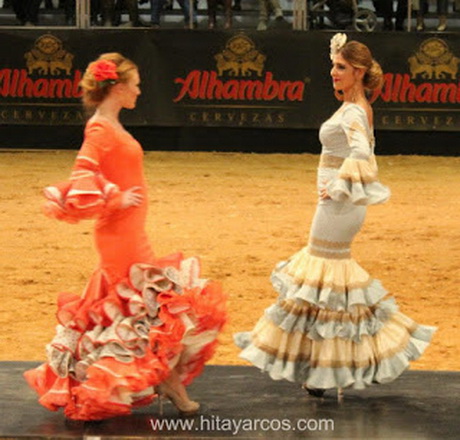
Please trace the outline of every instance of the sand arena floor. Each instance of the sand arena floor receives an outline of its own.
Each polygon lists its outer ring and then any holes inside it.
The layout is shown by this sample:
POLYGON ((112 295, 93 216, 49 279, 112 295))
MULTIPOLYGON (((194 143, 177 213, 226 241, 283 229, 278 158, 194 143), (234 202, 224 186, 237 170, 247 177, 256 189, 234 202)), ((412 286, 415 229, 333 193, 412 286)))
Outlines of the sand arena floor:
MULTIPOLYGON (((157 256, 181 250, 187 255, 199 255, 202 260, 204 277, 220 280, 228 293, 230 321, 221 338, 221 345, 212 362, 218 364, 245 364, 238 357, 238 350, 232 343, 232 333, 251 328, 266 307, 277 298, 269 282, 270 272, 277 262, 290 256, 305 244, 316 202, 315 175, 318 159, 317 155, 264 155, 216 153, 146 152, 145 164, 150 193, 147 229, 157 256)), ((459 220, 460 204, 460 158, 401 156, 379 157, 380 179, 392 188, 390 203, 370 208, 364 227, 353 245, 354 258, 393 294, 404 312, 419 322, 440 327, 431 346, 413 368, 437 370, 460 370, 459 320, 460 238, 459 220)), ((1 183, 0 188, 0 274, 2 285, 0 360, 40 360, 45 358, 44 346, 54 335, 56 294, 60 291, 80 293, 97 263, 97 257, 92 244, 92 221, 71 225, 48 219, 41 213, 42 187, 68 178, 76 151, 2 152, 0 154, 1 183)))

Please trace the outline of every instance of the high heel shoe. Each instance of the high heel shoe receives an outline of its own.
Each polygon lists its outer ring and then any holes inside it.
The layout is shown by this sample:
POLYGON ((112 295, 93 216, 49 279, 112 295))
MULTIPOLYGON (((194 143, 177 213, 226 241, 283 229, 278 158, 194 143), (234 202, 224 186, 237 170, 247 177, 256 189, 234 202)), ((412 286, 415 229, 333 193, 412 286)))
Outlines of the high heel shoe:
POLYGON ((337 391, 337 400, 340 404, 343 400, 343 395, 344 397, 343 390, 343 389, 339 387, 337 391))
POLYGON ((161 417, 164 415, 164 411, 163 409, 164 407, 163 402, 164 396, 161 394, 159 392, 157 387, 155 387, 155 391, 157 395, 158 403, 158 412, 161 417))
POLYGON ((159 394, 160 410, 160 414, 162 414, 162 398, 163 396, 169 399, 174 405, 181 414, 183 416, 189 417, 197 414, 200 410, 200 404, 197 402, 186 398, 180 395, 181 394, 166 383, 161 383, 156 389, 158 396, 159 394))
POLYGON ((320 398, 321 396, 322 398, 326 390, 325 389, 315 388, 308 388, 306 384, 304 384, 303 383, 302 388, 307 391, 309 395, 320 398))
MULTIPOLYGON (((302 384, 302 388, 307 391, 309 395, 319 398, 323 397, 326 391, 326 389, 314 388, 308 388, 306 384, 302 384)), ((343 389, 339 387, 337 390, 337 400, 340 404, 343 400, 343 389)))

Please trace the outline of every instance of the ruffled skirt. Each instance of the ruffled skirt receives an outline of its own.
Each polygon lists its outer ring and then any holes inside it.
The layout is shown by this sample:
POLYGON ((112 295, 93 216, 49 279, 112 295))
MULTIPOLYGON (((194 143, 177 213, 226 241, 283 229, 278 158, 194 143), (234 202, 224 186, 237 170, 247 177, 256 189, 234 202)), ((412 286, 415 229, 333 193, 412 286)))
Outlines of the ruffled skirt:
POLYGON ((272 283, 279 296, 277 302, 267 309, 252 331, 235 334, 235 343, 243 349, 240 356, 269 374, 271 378, 304 383, 310 388, 352 387, 360 389, 373 383, 386 383, 395 379, 408 367, 409 361, 417 359, 429 344, 436 328, 421 325, 399 312, 394 298, 389 295, 378 280, 373 279, 350 255, 350 244, 365 217, 365 208, 331 202, 319 206, 313 224, 309 244, 288 261, 282 262, 276 267, 272 275, 272 283))
POLYGON ((82 297, 64 293, 59 296, 57 317, 59 322, 55 337, 47 347, 48 361, 37 368, 26 372, 24 377, 40 396, 40 403, 50 410, 56 410, 63 407, 68 418, 81 420, 97 420, 130 413, 133 407, 149 404, 155 397, 154 386, 166 379, 174 367, 179 374, 182 382, 187 386, 202 370, 205 362, 211 358, 217 345, 217 337, 226 320, 225 298, 218 284, 199 278, 200 272, 199 261, 194 258, 184 259, 179 254, 153 264, 133 264, 126 279, 111 286, 101 269, 94 273, 82 297))

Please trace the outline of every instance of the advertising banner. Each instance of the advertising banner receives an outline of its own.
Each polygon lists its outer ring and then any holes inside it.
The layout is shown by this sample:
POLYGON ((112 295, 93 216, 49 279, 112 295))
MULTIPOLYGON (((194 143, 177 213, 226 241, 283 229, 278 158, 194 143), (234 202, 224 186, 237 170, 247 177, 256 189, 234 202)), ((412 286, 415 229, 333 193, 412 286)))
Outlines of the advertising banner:
MULTIPOLYGON (((123 112, 123 123, 134 126, 150 126, 249 127, 253 128, 316 129, 340 106, 333 94, 330 77, 329 41, 333 34, 328 32, 299 32, 286 30, 269 32, 116 30, 55 30, 24 29, 0 31, 0 124, 82 125, 87 116, 81 105, 79 83, 87 64, 103 52, 119 52, 130 58, 140 67, 142 93, 135 111, 123 112)), ((460 35, 419 33, 349 33, 347 37, 367 43, 384 70, 384 86, 369 97, 375 110, 375 128, 382 130, 417 130, 460 131, 460 35)))

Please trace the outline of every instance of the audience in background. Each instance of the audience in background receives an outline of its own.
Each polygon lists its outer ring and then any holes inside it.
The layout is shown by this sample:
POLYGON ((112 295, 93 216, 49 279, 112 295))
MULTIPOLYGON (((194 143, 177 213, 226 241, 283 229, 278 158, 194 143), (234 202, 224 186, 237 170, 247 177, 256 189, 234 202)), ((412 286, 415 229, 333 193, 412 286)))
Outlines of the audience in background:
POLYGON ((138 0, 100 0, 102 16, 102 26, 112 26, 121 24, 121 16, 123 11, 126 10, 129 16, 129 26, 136 27, 145 26, 145 24, 141 21, 139 17, 138 0))
MULTIPOLYGON (((91 25, 118 26, 124 13, 129 14, 129 26, 137 27, 142 26, 149 26, 140 19, 139 4, 150 3, 150 11, 144 7, 142 11, 150 14, 152 27, 159 28, 161 14, 167 9, 172 10, 174 0, 91 0, 91 25), (100 15, 102 20, 97 20, 100 15)), ((13 9, 19 24, 29 26, 34 26, 38 24, 40 6, 43 5, 46 10, 59 9, 64 13, 66 25, 74 26, 76 22, 76 0, 0 0, 0 5, 5 9, 13 9)), ((190 17, 191 13, 190 0, 177 0, 184 16, 184 28, 197 28, 197 10, 199 1, 207 3, 208 13, 208 27, 213 30, 216 26, 216 18, 219 7, 223 8, 225 17, 224 28, 231 29, 233 20, 233 11, 241 11, 241 0, 194 0, 192 23, 190 17)), ((407 15, 408 0, 372 0, 375 11, 378 16, 383 18, 383 30, 388 31, 392 30, 403 31, 407 15)), ((281 22, 284 18, 283 10, 279 0, 256 0, 259 8, 257 30, 267 30, 270 16, 281 22)), ((447 27, 449 3, 453 3, 453 11, 460 14, 460 0, 436 0, 436 12, 438 19, 437 31, 445 31, 447 27)), ((412 0, 413 17, 415 18, 415 30, 420 31, 425 30, 425 20, 429 7, 429 0, 412 0)), ((309 8, 323 0, 306 0, 309 8)), ((354 5, 353 0, 333 0, 339 3, 354 5)), ((325 2, 326 11, 331 8, 332 0, 325 2)), ((359 7, 369 7, 360 0, 356 0, 359 7)))
MULTIPOLYGON (((413 0, 413 7, 416 14, 416 31, 422 31, 425 29, 424 16, 428 12, 429 6, 428 0, 413 0)), ((447 28, 448 1, 449 0, 437 0, 437 11, 439 22, 437 29, 439 31, 445 31, 447 28)))
POLYGON ((280 5, 279 0, 259 0, 259 22, 256 30, 262 31, 267 30, 269 18, 272 12, 276 20, 280 21, 284 19, 283 15, 283 11, 280 5))
POLYGON ((11 0, 10 3, 13 9, 17 19, 21 25, 32 26, 36 26, 38 23, 39 7, 40 9, 41 0, 11 0))
MULTIPOLYGON (((76 16, 75 18, 76 10, 76 0, 59 0, 59 7, 64 9, 65 17, 65 21, 66 25, 72 26, 76 24, 76 16)), ((98 23, 98 15, 100 12, 100 0, 91 0, 90 4, 91 24, 96 26, 98 23)))
POLYGON ((388 31, 395 30, 400 31, 404 31, 404 22, 407 17, 407 0, 398 0, 397 3, 395 2, 392 0, 374 0, 373 2, 375 10, 378 16, 383 17, 383 30, 388 31), (396 3, 396 11, 394 9, 395 4, 396 3), (395 18, 395 23, 393 23, 393 18, 395 18))
MULTIPOLYGON (((208 29, 214 29, 217 23, 216 20, 217 10, 219 2, 218 0, 207 0, 208 12, 208 29)), ((224 9, 225 21, 224 28, 229 30, 232 26, 233 15, 232 6, 232 0, 221 0, 219 4, 222 4, 224 9)))
MULTIPOLYGON (((150 0, 151 10, 151 23, 152 27, 157 29, 160 28, 160 23, 161 15, 167 5, 167 0, 150 0)), ((190 4, 189 0, 178 0, 179 5, 183 11, 184 19, 184 28, 197 28, 197 24, 196 3, 193 13, 193 22, 194 23, 190 24, 190 4)), ((140 0, 141 4, 146 2, 148 0, 140 0)))
POLYGON ((70 26, 75 25, 76 21, 75 19, 76 5, 76 0, 64 0, 63 5, 62 5, 64 9, 65 15, 65 19, 66 25, 70 26))

